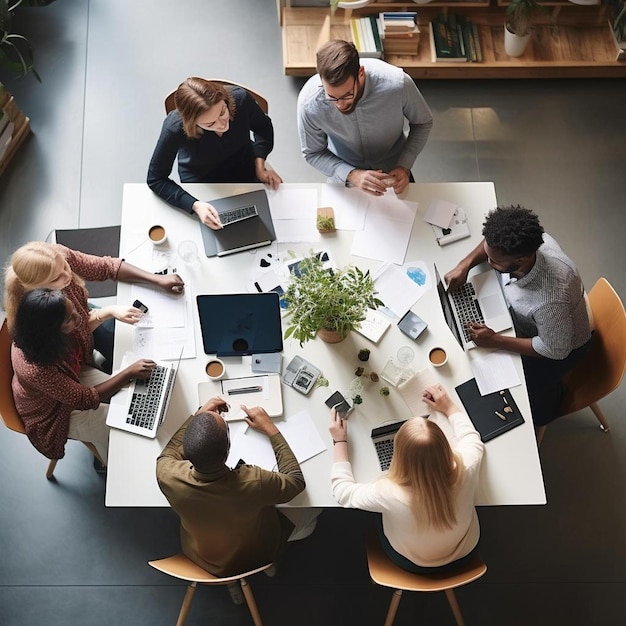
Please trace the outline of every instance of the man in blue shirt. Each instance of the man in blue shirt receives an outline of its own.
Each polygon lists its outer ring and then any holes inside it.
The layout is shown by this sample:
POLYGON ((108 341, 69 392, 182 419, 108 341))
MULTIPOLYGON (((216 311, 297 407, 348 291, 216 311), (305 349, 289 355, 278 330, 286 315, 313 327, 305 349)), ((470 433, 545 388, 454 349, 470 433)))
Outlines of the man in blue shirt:
POLYGON ((328 182, 341 182, 375 195, 382 195, 389 186, 400 194, 412 179, 410 168, 425 145, 432 127, 433 119, 429 108, 414 82, 402 69, 376 59, 359 59, 358 52, 352 43, 340 40, 332 40, 323 45, 317 52, 317 75, 308 80, 301 91, 298 100, 298 128, 303 155, 306 161, 328 177, 328 182), (403 133, 406 120, 409 126, 408 137, 403 133))

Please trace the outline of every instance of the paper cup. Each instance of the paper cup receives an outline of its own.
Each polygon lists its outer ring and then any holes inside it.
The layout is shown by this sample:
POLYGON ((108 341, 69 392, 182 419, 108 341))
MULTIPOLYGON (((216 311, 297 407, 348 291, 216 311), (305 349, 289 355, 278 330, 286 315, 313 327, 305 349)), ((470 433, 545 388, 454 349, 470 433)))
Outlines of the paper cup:
POLYGON ((432 365, 436 367, 440 367, 446 364, 448 360, 447 352, 441 347, 437 346, 430 349, 428 357, 429 361, 432 365))

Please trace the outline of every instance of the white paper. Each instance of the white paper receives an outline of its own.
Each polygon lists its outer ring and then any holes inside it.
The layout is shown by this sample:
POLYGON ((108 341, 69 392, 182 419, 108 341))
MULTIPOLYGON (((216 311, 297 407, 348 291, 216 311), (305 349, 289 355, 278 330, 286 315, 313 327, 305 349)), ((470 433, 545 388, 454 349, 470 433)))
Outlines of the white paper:
POLYGON ((321 197, 320 206, 324 207, 328 206, 333 208, 335 217, 335 225, 337 229, 344 230, 362 230, 364 226, 364 222, 368 204, 368 196, 363 192, 357 189, 351 188, 347 188, 343 185, 339 184, 327 184, 323 186, 321 197))
POLYGON ((273 220, 299 219, 308 219, 315 222, 316 218, 317 202, 317 190, 314 188, 287 188, 282 186, 277 190, 267 190, 267 194, 271 213, 273 220))
POLYGON ((189 288, 185 289, 185 295, 169 294, 158 288, 141 284, 133 284, 131 290, 131 296, 132 300, 138 299, 148 307, 148 313, 144 315, 138 323, 138 327, 173 328, 185 326, 186 312, 189 288))
MULTIPOLYGON (((300 464, 327 449, 313 421, 308 412, 302 411, 282 420, 274 420, 300 464)), ((231 432, 231 448, 226 464, 231 467, 235 466, 239 459, 243 459, 247 464, 255 465, 270 471, 276 469, 276 460, 274 452, 268 437, 250 428, 237 430, 234 436, 233 424, 230 424, 231 432)))
POLYGON ((452 220, 453 215, 457 209, 457 205, 451 202, 435 198, 431 202, 424 218, 424 221, 439 227, 442 228, 448 228, 452 220))
POLYGON ((484 356, 472 358, 470 362, 473 374, 474 374, 480 394, 483 396, 493 392, 511 388, 520 385, 521 381, 518 375, 511 355, 502 351, 494 351, 484 356))
POLYGON ((391 264, 385 264, 374 276, 375 287, 378 292, 377 297, 382 300, 386 308, 390 309, 396 316, 402 317, 430 287, 431 282, 428 270, 423 262, 413 262, 403 269, 391 264), (424 281, 420 284, 422 276, 424 281), (414 279, 409 276, 414 275, 414 279))
POLYGON ((320 234, 316 227, 316 223, 315 218, 311 219, 282 219, 273 221, 277 239, 282 243, 292 243, 309 242, 314 243, 320 240, 320 234))

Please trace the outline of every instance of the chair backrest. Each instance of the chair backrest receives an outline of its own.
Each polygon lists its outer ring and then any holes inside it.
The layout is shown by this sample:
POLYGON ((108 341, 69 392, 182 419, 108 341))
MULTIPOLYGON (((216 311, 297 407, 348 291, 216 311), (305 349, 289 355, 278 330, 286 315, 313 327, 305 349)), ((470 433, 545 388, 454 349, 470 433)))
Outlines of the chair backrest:
POLYGON ((24 425, 20 417, 17 412, 13 398, 12 387, 13 370, 11 360, 11 347, 12 341, 8 329, 6 320, 4 320, 0 332, 0 416, 5 425, 10 429, 23 434, 25 433, 24 425))
POLYGON ((591 348, 582 360, 564 377, 565 395, 561 408, 560 415, 565 415, 587 407, 606 396, 620 385, 626 366, 626 313, 620 297, 605 278, 600 277, 589 293, 589 301, 593 314, 595 328, 591 348))
MULTIPOLYGON (((231 81, 220 79, 209 78, 208 81, 223 85, 240 87, 248 92, 255 100, 263 112, 267 115, 268 113, 268 101, 261 95, 249 88, 241 84, 231 81)), ((167 95, 164 102, 166 114, 175 109, 175 97, 176 89, 167 95)))

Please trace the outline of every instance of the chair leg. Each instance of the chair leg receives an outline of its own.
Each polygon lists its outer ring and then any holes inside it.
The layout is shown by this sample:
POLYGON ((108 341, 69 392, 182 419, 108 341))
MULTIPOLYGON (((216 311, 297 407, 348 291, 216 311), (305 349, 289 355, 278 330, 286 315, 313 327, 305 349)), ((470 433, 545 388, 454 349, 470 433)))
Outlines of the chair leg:
POLYGON ((261 618, 254 596, 250 587, 245 578, 242 578, 240 581, 242 590, 245 598, 255 626, 263 626, 261 618))
POLYGON ((187 588, 179 614, 176 624, 176 626, 183 626, 187 618, 196 588, 197 582, 191 582, 187 588))
POLYGON ((53 475, 57 462, 56 458, 52 460, 50 460, 46 473, 46 478, 49 480, 53 478, 53 475))
POLYGON ((385 621, 384 626, 392 626, 395 618, 402 595, 402 590, 396 589, 393 594, 390 603, 389 607, 385 621))
POLYGON ((607 420, 602 411, 597 403, 591 403, 590 407, 597 419, 600 424, 601 429, 605 432, 610 432, 610 426, 607 420))
POLYGON ((455 618, 457 626, 464 626, 464 620, 458 603, 453 589, 446 589, 445 593, 455 618))

